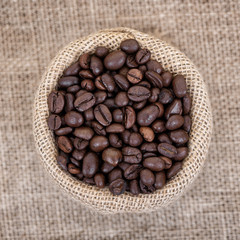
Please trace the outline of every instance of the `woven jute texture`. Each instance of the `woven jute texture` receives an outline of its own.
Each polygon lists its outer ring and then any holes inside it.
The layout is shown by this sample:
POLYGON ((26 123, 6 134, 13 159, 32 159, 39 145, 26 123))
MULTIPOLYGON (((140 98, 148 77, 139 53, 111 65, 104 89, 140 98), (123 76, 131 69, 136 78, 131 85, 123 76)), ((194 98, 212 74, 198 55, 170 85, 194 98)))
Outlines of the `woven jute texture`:
POLYGON ((239 184, 240 160, 240 111, 239 107, 240 97, 239 65, 240 39, 240 1, 215 1, 181 0, 165 1, 149 0, 143 1, 117 0, 101 1, 91 0, 45 1, 17 0, 13 1, 1 0, 0 5, 0 135, 0 239, 45 239, 150 239, 183 239, 221 239, 238 240, 240 235, 240 189, 239 184), (166 39, 187 55, 197 67, 207 85, 213 114, 213 133, 210 147, 204 168, 190 190, 168 207, 148 213, 126 213, 110 215, 103 215, 90 210, 61 190, 44 169, 35 149, 32 127, 32 108, 35 94, 43 74, 58 51, 72 41, 102 29, 111 28, 120 26, 127 27, 154 34, 160 39, 166 39))
POLYGON ((158 39, 151 36, 135 30, 127 28, 117 28, 113 29, 107 29, 72 42, 61 51, 57 55, 51 63, 43 77, 40 85, 36 94, 33 112, 34 122, 33 130, 36 143, 36 147, 39 151, 41 158, 47 170, 64 190, 78 200, 84 205, 88 206, 95 210, 108 213, 151 211, 167 205, 178 198, 198 174, 204 163, 209 145, 211 136, 212 124, 210 105, 206 90, 205 85, 200 75, 192 63, 180 52, 166 43, 158 39), (191 114, 192 124, 189 142, 189 152, 188 156, 184 161, 183 168, 163 189, 155 191, 153 194, 141 194, 137 197, 127 193, 125 193, 120 196, 113 196, 107 188, 101 189, 94 186, 90 186, 72 177, 61 170, 56 161, 57 152, 52 134, 47 125, 47 119, 49 112, 47 102, 47 98, 50 93, 55 87, 65 68, 76 61, 83 52, 93 52, 97 46, 105 46, 112 50, 118 49, 121 41, 129 38, 133 38, 137 40, 142 48, 146 48, 150 50, 152 54, 152 58, 160 62, 165 69, 175 74, 182 74, 186 79, 188 90, 192 99, 192 107, 191 114))

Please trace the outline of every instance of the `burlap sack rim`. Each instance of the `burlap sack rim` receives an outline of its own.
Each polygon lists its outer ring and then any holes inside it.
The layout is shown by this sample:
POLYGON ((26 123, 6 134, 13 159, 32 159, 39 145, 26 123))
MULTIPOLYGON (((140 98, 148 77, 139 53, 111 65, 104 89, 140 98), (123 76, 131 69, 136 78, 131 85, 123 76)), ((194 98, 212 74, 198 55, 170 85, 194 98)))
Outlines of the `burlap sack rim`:
MULTIPOLYGON (((140 212, 151 211, 168 205, 179 198, 182 194, 190 185, 197 176, 202 168, 204 164, 211 138, 212 130, 212 121, 211 108, 205 84, 201 76, 192 62, 181 52, 167 43, 147 34, 129 28, 119 27, 121 28, 106 29, 79 39, 70 43, 57 53, 56 57, 52 60, 43 76, 35 97, 33 112, 33 129, 36 148, 39 154, 44 167, 50 174, 55 181, 61 188, 75 199, 80 201, 84 205, 92 209, 105 213, 128 212, 140 212), (102 33, 106 34, 111 33, 117 34, 122 33, 126 33, 128 38, 136 38, 153 39, 162 43, 184 59, 194 71, 202 85, 203 94, 205 94, 204 105, 202 113, 206 115, 205 122, 205 128, 201 129, 203 138, 199 145, 201 145, 201 152, 195 151, 193 158, 197 157, 197 153, 201 154, 202 159, 194 173, 187 178, 182 177, 191 170, 191 165, 188 164, 188 158, 184 161, 183 168, 164 188, 149 195, 140 194, 137 198, 128 193, 119 196, 112 196, 108 189, 98 189, 94 186, 90 186, 73 178, 70 174, 67 174, 60 169, 56 161, 56 148, 53 140, 53 136, 47 125, 46 119, 48 115, 47 102, 47 97, 50 92, 55 86, 56 80, 61 74, 51 71, 57 61, 64 63, 61 67, 62 71, 79 57, 79 54, 71 57, 71 62, 66 62, 63 57, 66 53, 68 49, 72 49, 80 41, 86 41, 89 37, 93 37, 97 38, 102 33), (152 205, 151 200, 162 194, 163 198, 159 203, 152 205), (44 104, 39 101, 39 97, 40 93, 44 88, 45 98, 44 104), (46 159, 45 148, 51 149, 55 153, 46 159), (45 82, 48 76, 54 79, 50 84, 45 82), (52 159, 53 166, 49 163, 49 159, 52 159), (176 190, 176 184, 182 187, 176 190), (51 143, 47 147, 43 143, 51 143), (101 201, 105 201, 106 204, 102 204, 101 201)), ((190 143, 193 141, 193 134, 199 134, 191 132, 190 137, 190 143)), ((88 46, 86 45, 82 52, 88 51, 88 46)), ((190 153, 194 152, 190 144, 190 153)))

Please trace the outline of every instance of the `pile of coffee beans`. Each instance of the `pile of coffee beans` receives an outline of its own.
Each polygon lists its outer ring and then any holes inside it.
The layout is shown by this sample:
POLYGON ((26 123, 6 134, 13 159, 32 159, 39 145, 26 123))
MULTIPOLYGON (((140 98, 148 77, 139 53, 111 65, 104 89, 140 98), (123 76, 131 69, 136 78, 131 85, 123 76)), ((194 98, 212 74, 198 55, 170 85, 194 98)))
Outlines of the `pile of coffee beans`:
POLYGON ((48 98, 48 103, 50 114, 48 118, 48 126, 53 131, 59 151, 57 160, 62 169, 88 184, 103 188, 107 186, 114 196, 128 191, 134 195, 151 193, 165 185, 166 181, 178 173, 182 166, 182 160, 188 156, 188 147, 189 133, 191 126, 191 119, 189 115, 191 107, 191 99, 188 93, 185 80, 182 75, 173 76, 170 72, 164 70, 160 63, 151 59, 151 53, 148 49, 142 48, 135 39, 127 39, 120 43, 120 49, 110 52, 108 48, 101 46, 97 47, 93 54, 85 53, 80 56, 78 61, 67 68, 59 80, 55 90, 51 92, 48 98))

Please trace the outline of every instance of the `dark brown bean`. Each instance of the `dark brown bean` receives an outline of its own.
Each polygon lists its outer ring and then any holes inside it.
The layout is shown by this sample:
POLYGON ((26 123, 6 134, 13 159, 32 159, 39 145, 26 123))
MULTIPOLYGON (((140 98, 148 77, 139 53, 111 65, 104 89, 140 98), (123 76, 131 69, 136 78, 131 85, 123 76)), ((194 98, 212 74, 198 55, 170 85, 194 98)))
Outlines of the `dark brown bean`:
MULTIPOLYGON (((116 85, 114 80, 112 76, 106 73, 104 73, 101 77, 101 81, 100 81, 108 92, 113 92, 115 89, 116 85)), ((105 89, 100 89, 103 90, 105 89)))
POLYGON ((151 186, 144 185, 140 179, 139 184, 141 192, 145 194, 149 194, 155 191, 155 187, 153 185, 151 186))
POLYGON ((171 168, 168 169, 166 174, 167 178, 168 179, 172 178, 174 176, 181 170, 182 166, 182 162, 177 162, 173 164, 171 168))
POLYGON ((135 102, 140 102, 149 98, 151 94, 150 90, 148 88, 141 86, 132 86, 134 87, 130 87, 128 91, 128 95, 129 99, 135 102))
POLYGON ((102 135, 105 136, 106 135, 106 131, 104 127, 99 123, 95 121, 92 121, 92 125, 91 123, 93 129, 98 135, 102 135))
POLYGON ((75 85, 79 84, 79 78, 74 76, 65 76, 67 77, 63 77, 58 80, 58 86, 61 88, 67 88, 73 85, 75 85))
POLYGON ((77 98, 74 102, 74 105, 77 111, 81 112, 85 111, 90 108, 94 105, 96 100, 93 94, 88 92, 85 93, 78 97, 77 98))
POLYGON ((166 143, 162 143, 158 145, 158 149, 159 153, 169 158, 174 158, 177 153, 177 151, 176 147, 173 146, 173 145, 166 143))
POLYGON ((174 158, 175 161, 181 161, 187 157, 188 153, 188 148, 186 147, 181 147, 177 148, 177 153, 174 158))
POLYGON ((131 180, 129 184, 130 192, 134 195, 139 195, 140 191, 139 184, 138 186, 138 181, 136 180, 132 180, 132 182, 131 180))
POLYGON ((153 122, 152 127, 152 128, 155 133, 161 133, 165 131, 166 131, 165 122, 162 120, 157 120, 153 122))
POLYGON ((119 107, 123 107, 128 105, 129 101, 128 97, 126 92, 118 92, 118 93, 115 98, 114 100, 116 105, 119 107))
POLYGON ((175 130, 181 127, 184 123, 184 118, 180 115, 172 115, 172 117, 171 115, 166 123, 166 128, 169 130, 175 130))
POLYGON ((154 140, 155 136, 153 130, 149 127, 140 127, 139 131, 142 136, 143 136, 144 140, 148 142, 152 142, 154 140))
POLYGON ((68 92, 65 96, 65 109, 64 107, 65 112, 68 112, 73 110, 74 108, 74 102, 75 98, 73 94, 69 93, 68 92))
POLYGON ((94 115, 97 121, 104 126, 107 126, 111 124, 112 120, 112 115, 107 106, 103 104, 100 104, 96 106, 94 110, 94 115))
POLYGON ((151 84, 147 81, 141 81, 141 82, 137 84, 137 86, 141 86, 145 87, 149 89, 151 88, 151 84))
POLYGON ((165 113, 165 115, 164 113, 166 119, 168 120, 170 116, 175 114, 178 115, 182 115, 182 103, 180 99, 176 99, 166 108, 165 113))
POLYGON ((93 108, 89 108, 88 110, 84 111, 83 115, 84 113, 84 116, 85 120, 88 121, 92 121, 94 118, 93 108))
POLYGON ((155 102, 154 105, 158 107, 159 113, 158 111, 158 116, 156 117, 161 118, 164 114, 164 108, 163 104, 162 104, 159 102, 155 102))
POLYGON ((130 166, 130 164, 123 162, 121 162, 117 165, 124 171, 130 166))
POLYGON ((111 146, 115 148, 119 148, 122 147, 122 141, 118 136, 117 134, 112 133, 110 134, 109 135, 109 142, 111 146))
POLYGON ((184 120, 183 129, 187 132, 189 133, 191 128, 191 119, 189 115, 185 115, 187 116, 184 116, 184 120))
POLYGON ((113 171, 111 170, 115 167, 114 166, 106 162, 103 162, 102 166, 101 167, 101 171, 105 174, 109 173, 111 171, 113 171))
POLYGON ((178 76, 174 77, 172 84, 174 93, 176 96, 176 97, 181 98, 185 96, 187 92, 186 82, 184 77, 181 75, 176 75, 178 76))
POLYGON ((75 98, 77 98, 85 93, 89 93, 85 90, 82 89, 75 94, 75 98))
POLYGON ((82 89, 86 89, 84 90, 91 92, 95 90, 95 86, 94 82, 90 79, 85 79, 81 81, 81 85, 82 89))
POLYGON ((117 179, 122 179, 122 172, 120 168, 114 168, 108 175, 108 182, 110 183, 116 180, 117 179))
POLYGON ((184 144, 188 142, 189 138, 189 137, 186 131, 179 129, 177 130, 171 131, 169 135, 169 136, 174 143, 180 144, 184 144))
POLYGON ((65 96, 61 93, 57 91, 53 91, 53 93, 52 91, 48 97, 48 107, 50 112, 53 113, 57 114, 61 112, 63 110, 65 102, 64 97, 65 96))
POLYGON ((79 127, 83 124, 84 120, 84 119, 81 113, 79 113, 75 111, 70 111, 69 113, 68 111, 64 117, 64 120, 66 124, 70 127, 79 127))
POLYGON ((112 124, 106 127, 106 132, 109 133, 121 133, 125 130, 124 126, 118 123, 112 123, 112 124))
POLYGON ((169 72, 167 71, 161 74, 163 85, 165 87, 171 86, 170 85, 171 83, 173 78, 172 74, 169 72))
POLYGON ((61 117, 59 117, 59 116, 55 114, 51 114, 48 118, 48 125, 50 130, 56 130, 60 128, 61 126, 62 121, 61 123, 61 117))
POLYGON ((148 157, 150 158, 145 158, 143 162, 143 166, 146 168, 150 169, 152 171, 163 171, 161 170, 165 169, 165 162, 161 159, 163 158, 157 157, 148 157))
POLYGON ((147 100, 152 103, 153 103, 157 101, 160 93, 160 89, 158 88, 152 88, 151 91, 151 95, 149 99, 147 100))
POLYGON ((160 189, 163 188, 166 183, 166 175, 164 171, 162 171, 155 174, 155 182, 154 186, 156 189, 160 189))
POLYGON ((129 180, 132 180, 138 178, 139 172, 141 171, 142 167, 140 164, 132 164, 127 168, 125 169, 124 173, 124 177, 129 180))
POLYGON ((95 185, 95 183, 94 178, 90 178, 84 177, 83 179, 83 183, 84 182, 87 184, 91 185, 95 185))
POLYGON ((147 67, 145 65, 141 65, 137 68, 143 73, 144 76, 146 71, 147 71, 147 67))
POLYGON ((81 55, 79 59, 79 63, 81 67, 81 68, 85 69, 89 69, 90 63, 90 55, 87 53, 85 53, 81 55))
POLYGON ((66 69, 64 70, 63 75, 66 76, 77 76, 80 70, 81 69, 78 61, 72 64, 66 69))
POLYGON ((97 173, 94 177, 94 179, 95 183, 98 188, 104 188, 105 186, 105 178, 103 174, 101 173, 97 173))
POLYGON ((141 169, 140 175, 140 179, 143 184, 147 186, 151 186, 153 185, 155 181, 155 177, 153 173, 148 169, 143 169, 142 171, 141 169))
POLYGON ((136 57, 135 58, 137 63, 139 64, 143 64, 147 63, 150 59, 151 55, 151 52, 147 49, 141 49, 136 53, 136 57))
POLYGON ((82 171, 75 165, 71 163, 68 164, 68 169, 69 173, 74 174, 72 175, 78 174, 82 171))
POLYGON ((157 143, 153 142, 155 143, 143 143, 141 146, 141 151, 144 152, 157 152, 158 151, 157 148, 157 143))
POLYGON ((79 138, 75 138, 73 142, 74 147, 78 150, 82 150, 86 148, 89 144, 89 142, 90 141, 79 138))
POLYGON ((127 78, 129 81, 130 82, 133 84, 137 84, 138 83, 142 80, 143 76, 142 72, 138 69, 134 68, 132 69, 130 69, 127 74, 127 78))
POLYGON ((171 159, 164 156, 161 156, 161 158, 165 163, 165 169, 169 169, 172 165, 172 160, 171 159))
POLYGON ((80 86, 78 85, 74 85, 67 88, 67 90, 68 93, 75 93, 79 91, 80 90, 80 86))
POLYGON ((58 155, 60 156, 57 156, 57 162, 62 169, 66 171, 67 171, 67 165, 68 161, 67 157, 62 156, 58 155))
POLYGON ((125 130, 122 134, 121 132, 121 137, 123 141, 125 144, 129 144, 129 138, 131 134, 132 133, 128 130, 125 130))
POLYGON ((140 163, 142 159, 142 155, 141 151, 137 148, 127 146, 123 148, 122 149, 123 158, 124 162, 125 162, 133 164, 134 163, 140 163))
POLYGON ((103 161, 104 161, 114 166, 118 166, 117 165, 122 159, 122 155, 121 151, 116 148, 114 148, 110 147, 110 148, 105 149, 102 154, 102 157, 103 161))
POLYGON ((148 100, 145 100, 140 102, 136 102, 133 104, 133 108, 139 110, 141 109, 146 105, 147 101, 148 100))
POLYGON ((106 100, 107 96, 107 93, 104 91, 96 91, 94 94, 94 95, 96 99, 95 105, 96 103, 96 105, 102 103, 106 100))
POLYGON ((89 70, 82 70, 79 72, 79 76, 83 79, 94 79, 94 77, 93 73, 89 70))
POLYGON ((81 167, 81 162, 73 158, 70 158, 70 162, 79 168, 81 167))
POLYGON ((135 124, 136 120, 136 115, 134 110, 131 106, 127 106, 125 109, 124 121, 124 125, 126 129, 129 129, 130 128, 135 124))
POLYGON ((149 71, 153 71, 159 74, 161 74, 163 72, 163 68, 160 63, 155 60, 151 60, 147 62, 146 67, 147 65, 147 70, 149 71))
POLYGON ((138 42, 134 39, 127 39, 123 41, 122 41, 120 45, 121 50, 127 53, 127 54, 131 54, 137 52, 139 48, 139 46, 138 42))
POLYGON ((103 136, 94 136, 91 140, 89 145, 91 150, 95 152, 100 152, 102 151, 109 146, 109 142, 107 138, 103 136))
POLYGON ((81 161, 83 158, 86 152, 85 148, 84 150, 80 150, 76 149, 72 152, 72 157, 79 161, 81 161))
POLYGON ((133 147, 136 147, 141 145, 143 140, 142 136, 138 133, 134 132, 130 134, 129 141, 129 145, 133 147))
POLYGON ((87 152, 83 159, 82 172, 84 176, 88 178, 92 178, 96 173, 98 171, 99 165, 99 159, 96 153, 91 152, 87 152))
POLYGON ((188 94, 190 93, 186 93, 186 94, 183 98, 183 114, 185 115, 189 114, 191 107, 192 104, 190 95, 188 94))
POLYGON ((56 130, 55 131, 54 133, 59 136, 67 135, 71 133, 73 129, 70 127, 62 127, 64 128, 60 128, 56 130))
POLYGON ((90 68, 95 76, 96 76, 100 75, 103 71, 104 67, 102 62, 101 59, 96 56, 93 55, 91 58, 90 64, 90 68))
POLYGON ((117 108, 117 104, 116 106, 115 102, 113 98, 108 98, 102 103, 105 105, 110 109, 112 109, 117 108))
POLYGON ((114 181, 109 185, 109 188, 110 192, 114 195, 119 195, 125 192, 126 188, 126 182, 122 179, 118 179, 114 181))
POLYGON ((160 75, 157 73, 153 71, 147 71, 145 74, 145 76, 151 83, 154 87, 161 88, 163 87, 162 79, 161 75, 160 75))
POLYGON ((150 105, 144 108, 139 112, 138 111, 137 117, 137 121, 140 126, 148 126, 150 125, 155 121, 159 114, 159 108, 155 105, 150 105))
POLYGON ((95 55, 100 58, 104 58, 109 52, 109 49, 103 46, 98 46, 95 50, 95 55))
POLYGON ((115 76, 114 74, 114 79, 119 88, 125 91, 127 91, 130 86, 129 82, 127 81, 126 77, 120 74, 116 74, 115 76))
POLYGON ((59 136, 57 140, 57 144, 58 146, 63 152, 68 153, 72 152, 73 148, 71 140, 68 137, 64 136, 59 136))
POLYGON ((94 133, 94 131, 89 127, 82 126, 82 127, 75 128, 74 133, 73 131, 73 135, 77 137, 88 141, 89 140, 93 137, 94 133))
POLYGON ((169 89, 163 88, 162 88, 159 94, 159 102, 163 104, 167 104, 171 103, 174 99, 174 97, 172 93, 169 89))
POLYGON ((131 68, 135 68, 139 66, 138 65, 135 59, 135 56, 133 55, 128 55, 126 61, 126 63, 127 67, 131 68))
MULTIPOLYGON (((123 121, 123 113, 121 109, 116 109, 114 110, 112 116, 113 114, 113 120, 118 123, 122 123, 123 121)), ((125 128, 128 128, 126 126, 125 124, 125 128)))
POLYGON ((151 157, 157 157, 157 154, 152 152, 145 152, 143 155, 143 159, 151 157))
POLYGON ((107 55, 104 60, 104 65, 108 70, 113 71, 120 69, 125 63, 126 59, 126 55, 123 51, 117 50, 115 50, 107 55))

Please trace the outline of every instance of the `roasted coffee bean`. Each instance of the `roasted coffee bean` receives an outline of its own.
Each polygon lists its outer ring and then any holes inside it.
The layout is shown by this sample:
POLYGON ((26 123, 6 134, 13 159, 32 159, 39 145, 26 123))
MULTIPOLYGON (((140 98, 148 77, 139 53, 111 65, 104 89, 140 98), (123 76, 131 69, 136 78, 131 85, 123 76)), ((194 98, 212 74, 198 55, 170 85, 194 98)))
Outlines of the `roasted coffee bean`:
POLYGON ((159 74, 153 71, 148 71, 145 73, 145 77, 151 82, 154 87, 161 88, 163 87, 162 78, 159 74))
POLYGON ((150 59, 151 55, 151 52, 147 49, 141 49, 136 53, 136 57, 135 58, 137 63, 139 64, 143 64, 147 63, 150 59))
POLYGON ((94 94, 96 101, 95 103, 96 105, 102 103, 106 100, 107 96, 107 93, 104 91, 96 91, 94 94))
POLYGON ((104 61, 104 65, 108 70, 113 71, 120 69, 125 63, 126 59, 126 55, 123 51, 117 50, 110 53, 105 57, 104 61))
POLYGON ((79 78, 74 76, 66 76, 68 77, 63 77, 58 80, 58 86, 61 88, 67 88, 74 85, 79 84, 79 78))
POLYGON ((86 148, 89 144, 89 142, 90 141, 79 138, 75 138, 73 142, 74 147, 78 150, 82 150, 86 148))
POLYGON ((144 100, 144 101, 134 103, 133 106, 134 109, 140 110, 141 109, 146 105, 147 101, 148 100, 144 100))
POLYGON ((140 164, 132 164, 127 168, 125 169, 124 173, 124 177, 128 180, 132 180, 138 178, 139 172, 141 171, 142 167, 140 164))
POLYGON ((106 73, 101 76, 101 81, 100 81, 103 85, 105 88, 105 89, 101 89, 101 90, 105 90, 106 89, 109 92, 113 92, 116 86, 115 82, 112 76, 106 73))
POLYGON ((189 114, 191 107, 192 104, 190 95, 188 94, 190 93, 186 93, 186 94, 183 98, 183 114, 185 115, 189 114))
POLYGON ((129 70, 130 69, 126 66, 123 66, 118 72, 118 74, 122 75, 126 77, 127 73, 129 70))
POLYGON ((104 126, 107 126, 111 124, 112 120, 112 115, 107 106, 103 104, 100 104, 96 106, 94 110, 94 115, 97 121, 104 126))
POLYGON ((73 129, 70 127, 62 127, 64 128, 60 128, 56 130, 55 131, 54 133, 59 136, 67 135, 71 133, 73 129))
POLYGON ((84 176, 83 177, 82 171, 78 174, 73 175, 78 179, 81 180, 83 180, 84 176))
POLYGON ((151 186, 144 185, 140 179, 139 184, 141 193, 148 194, 153 193, 155 191, 155 187, 153 185, 151 186))
POLYGON ((132 180, 132 182, 131 180, 129 184, 130 192, 134 195, 139 195, 140 191, 139 184, 138 186, 138 181, 136 180, 132 180))
POLYGON ((157 148, 157 143, 143 143, 141 146, 141 151, 146 152, 157 152, 158 151, 157 148))
POLYGON ((169 179, 176 175, 181 169, 182 167, 182 162, 177 162, 173 164, 172 167, 168 169, 166 173, 167 179, 169 179))
POLYGON ((170 85, 171 83, 173 78, 172 74, 169 72, 167 71, 161 74, 163 85, 165 87, 171 86, 170 85))
POLYGON ((177 153, 177 151, 176 147, 173 146, 173 145, 166 143, 160 143, 158 146, 158 150, 160 154, 169 158, 174 158, 177 153))
POLYGON ((108 182, 110 183, 116 180, 117 179, 122 179, 122 170, 119 168, 114 168, 108 175, 108 182))
POLYGON ((166 128, 169 130, 175 130, 181 127, 184 123, 184 118, 180 115, 172 115, 172 117, 171 115, 166 123, 166 128))
POLYGON ((69 111, 71 112, 66 112, 68 113, 64 116, 64 120, 67 125, 71 127, 79 127, 83 124, 84 120, 84 119, 81 113, 79 113, 75 111, 69 111))
POLYGON ((122 141, 118 136, 117 134, 112 133, 110 134, 109 135, 109 142, 111 146, 115 148, 119 148, 122 147, 122 141))
POLYGON ((136 63, 135 56, 133 55, 128 55, 126 61, 126 63, 127 67, 132 68, 137 68, 138 66, 137 61, 136 63))
POLYGON ((118 165, 120 168, 121 169, 124 171, 131 165, 129 164, 124 162, 120 162, 118 165))
POLYGON ((172 165, 172 160, 169 158, 162 156, 161 155, 161 159, 165 162, 165 169, 169 169, 172 165))
POLYGON ((115 100, 115 104, 119 107, 123 107, 128 105, 129 101, 128 97, 126 92, 120 92, 116 95, 115 100))
POLYGON ((77 98, 74 102, 74 105, 77 111, 78 110, 79 112, 83 112, 90 108, 94 105, 96 100, 93 94, 88 92, 87 92, 82 95, 78 97, 77 98))
POLYGON ((187 157, 188 153, 188 148, 186 147, 181 147, 177 148, 177 153, 174 158, 175 161, 181 161, 187 157))
POLYGON ((176 96, 176 97, 181 98, 185 96, 187 92, 186 82, 183 76, 181 75, 176 75, 178 76, 174 77, 172 84, 174 93, 176 96))
POLYGON ((83 179, 83 183, 84 182, 87 184, 91 185, 95 185, 95 183, 94 178, 88 178, 84 177, 83 179))
POLYGON ((81 162, 73 158, 70 158, 70 162, 79 168, 81 167, 81 162))
POLYGON ((163 72, 163 68, 160 63, 155 60, 151 60, 147 62, 146 67, 147 65, 147 70, 149 71, 153 71, 159 74, 161 74, 163 72))
POLYGON ((134 110, 131 106, 127 106, 125 109, 124 121, 124 125, 126 129, 130 129, 135 124, 136 120, 136 115, 134 110))
POLYGON ((104 188, 105 186, 105 178, 103 174, 101 173, 97 173, 94 177, 94 179, 96 186, 100 188, 104 188))
POLYGON ((184 116, 184 120, 183 129, 187 132, 189 133, 191 128, 191 119, 189 115, 185 115, 187 116, 184 116))
POLYGON ((65 102, 64 97, 65 96, 61 93, 56 91, 52 91, 48 97, 48 107, 50 112, 53 113, 57 114, 61 112, 63 110, 65 102))
POLYGON ((116 84, 117 84, 119 88, 125 91, 127 91, 129 89, 130 85, 128 81, 125 76, 124 76, 120 74, 116 74, 115 76, 114 74, 114 79, 116 84))
POLYGON ((133 84, 137 84, 138 83, 142 80, 143 76, 142 72, 138 69, 134 68, 132 69, 130 69, 127 74, 127 78, 129 81, 130 82, 133 84))
POLYGON ((67 91, 69 93, 76 93, 80 90, 80 86, 78 85, 73 85, 69 87, 68 86, 67 91))
POLYGON ((156 189, 160 189, 163 188, 164 184, 165 186, 166 180, 166 175, 164 171, 162 171, 155 174, 155 182, 154 186, 156 189))
POLYGON ((104 127, 99 123, 95 121, 92 121, 92 125, 91 123, 93 129, 98 135, 102 135, 105 136, 106 135, 106 131, 104 127))
POLYGON ((121 137, 123 141, 125 144, 129 144, 129 138, 131 134, 132 133, 128 130, 125 130, 122 134, 121 132, 121 137))
POLYGON ((102 157, 103 161, 104 161, 114 166, 118 166, 117 165, 122 159, 122 155, 121 151, 116 148, 114 148, 110 147, 110 148, 105 149, 102 154, 102 157))
POLYGON ((68 164, 68 169, 69 173, 74 174, 72 175, 79 174, 81 171, 78 167, 71 163, 68 164))
POLYGON ((83 159, 82 172, 84 176, 88 178, 92 178, 96 173, 98 171, 99 165, 99 159, 96 153, 91 152, 87 152, 83 159))
POLYGON ((77 137, 88 141, 93 137, 94 133, 94 131, 89 127, 82 126, 82 127, 75 128, 74 133, 73 131, 73 135, 77 137))
POLYGON ((79 98, 77 97, 84 95, 82 94, 89 93, 85 90, 82 89, 80 90, 75 94, 75 98, 79 98))
POLYGON ((141 86, 145 87, 149 89, 151 88, 151 84, 147 81, 142 81, 138 83, 137 86, 141 86))
POLYGON ((157 157, 148 157, 150 158, 145 158, 143 162, 143 166, 146 168, 150 169, 152 171, 163 171, 161 170, 165 169, 165 162, 161 159, 163 158, 157 157))
POLYGON ((142 155, 141 151, 137 148, 126 146, 127 147, 122 148, 123 160, 125 162, 133 164, 134 163, 140 163, 142 159, 142 155))
POLYGON ((106 90, 106 88, 103 83, 102 81, 102 77, 100 76, 99 76, 95 79, 94 83, 97 89, 102 90, 106 90))
POLYGON ((157 154, 152 152, 145 152, 143 155, 143 159, 151 157, 157 157, 157 154))
POLYGON ((138 42, 134 39, 127 39, 123 41, 122 41, 120 45, 121 50, 127 53, 128 54, 132 54, 138 51, 139 47, 139 46, 138 42))
POLYGON ((112 182, 109 186, 109 189, 113 195, 119 195, 125 192, 126 188, 126 182, 122 179, 116 179, 116 180, 112 182))
POLYGON ((139 112, 138 111, 137 118, 137 123, 141 126, 148 126, 150 125, 155 121, 159 114, 159 108, 155 105, 150 105, 144 108, 139 112))
POLYGON ((114 166, 106 162, 103 162, 102 166, 101 167, 101 171, 105 174, 111 172, 109 171, 113 171, 111 170, 115 167, 114 166))
POLYGON ((84 54, 80 56, 79 61, 79 65, 80 63, 81 68, 85 69, 89 69, 90 65, 90 55, 88 53, 84 53, 84 54))
POLYGON ((106 132, 109 133, 121 133, 125 130, 124 126, 118 123, 112 123, 112 124, 106 127, 106 132))
POLYGON ((67 165, 68 161, 67 157, 65 157, 60 155, 58 156, 57 157, 57 162, 62 169, 66 171, 67 171, 67 165))
POLYGON ((85 79, 81 81, 81 85, 82 89, 86 89, 85 90, 90 92, 94 91, 95 87, 95 85, 92 80, 88 79, 85 79))
POLYGON ((68 92, 65 96, 65 109, 64 107, 65 112, 68 112, 73 110, 74 108, 74 102, 75 98, 73 94, 69 93, 68 92))
POLYGON ((149 99, 147 100, 152 103, 153 103, 157 101, 160 93, 160 89, 158 88, 152 88, 151 91, 151 95, 149 99))
POLYGON ((63 152, 68 153, 72 152, 73 148, 71 140, 68 137, 64 136, 59 136, 57 140, 57 144, 58 146, 63 152))
POLYGON ((48 125, 50 130, 56 130, 60 128, 61 126, 61 117, 59 117, 59 116, 55 114, 51 114, 48 118, 48 125))
POLYGON ((103 46, 100 46, 96 48, 95 51, 95 55, 100 58, 104 58, 109 52, 109 49, 103 46))
POLYGON ((92 121, 94 118, 93 108, 89 108, 88 110, 84 111, 83 115, 84 113, 84 116, 85 120, 88 121, 92 121))
POLYGON ((171 103, 174 99, 174 97, 171 91, 165 88, 162 88, 159 94, 159 102, 163 104, 167 104, 171 103))
POLYGON ((142 136, 138 133, 133 132, 133 133, 130 134, 129 141, 129 145, 133 147, 135 147, 140 146, 143 140, 142 136))
POLYGON ((152 142, 153 141, 155 136, 153 130, 149 127, 140 127, 140 130, 139 131, 142 136, 143 136, 144 140, 148 142, 152 142))
POLYGON ((128 95, 129 99, 135 102, 140 102, 149 98, 151 94, 150 90, 148 88, 141 86, 132 86, 134 87, 130 87, 128 91, 128 95))
POLYGON ((170 116, 175 114, 178 115, 182 115, 182 103, 180 99, 176 99, 166 108, 165 113, 165 118, 168 120, 170 116))
POLYGON ((91 140, 89 145, 91 150, 95 152, 100 152, 102 151, 109 146, 109 142, 107 138, 103 136, 94 136, 91 140))
POLYGON ((153 173, 153 172, 148 169, 143 169, 142 171, 141 169, 140 175, 140 179, 143 184, 147 186, 152 186, 155 182, 155 177, 153 173))
POLYGON ((72 153, 72 157, 79 161, 81 161, 83 158, 86 152, 85 148, 84 150, 79 150, 75 149, 72 153))
POLYGON ((183 129, 179 129, 177 130, 171 131, 169 135, 169 136, 174 143, 180 144, 184 144, 188 142, 189 138, 189 137, 186 131, 182 130, 183 129))
POLYGON ((161 118, 164 114, 164 108, 163 104, 162 104, 159 102, 155 102, 154 105, 158 107, 159 113, 158 111, 158 116, 156 117, 161 118))
POLYGON ((117 104, 116 106, 115 102, 113 98, 108 98, 102 103, 105 105, 110 109, 114 109, 117 108, 117 104))
POLYGON ((90 70, 82 70, 79 72, 79 76, 83 79, 94 79, 94 76, 90 70))
POLYGON ((165 131, 166 131, 165 122, 162 120, 157 120, 153 122, 152 127, 152 128, 155 133, 161 133, 165 131))
POLYGON ((137 133, 138 131, 138 126, 135 124, 134 124, 131 129, 132 129, 133 132, 137 133))
MULTIPOLYGON (((123 113, 121 109, 116 109, 114 110, 112 116, 113 114, 113 119, 115 122, 122 123, 123 119, 123 113)), ((128 128, 126 126, 125 124, 125 128, 128 128)))
POLYGON ((95 76, 96 76, 100 75, 103 71, 104 67, 102 62, 101 59, 96 56, 93 55, 91 58, 90 64, 90 68, 95 76))
POLYGON ((64 70, 63 75, 66 76, 77 76, 79 72, 81 69, 78 61, 76 62, 71 65, 66 69, 64 70))
POLYGON ((144 65, 140 65, 138 68, 143 74, 144 75, 147 70, 147 67, 144 65))

